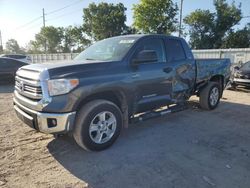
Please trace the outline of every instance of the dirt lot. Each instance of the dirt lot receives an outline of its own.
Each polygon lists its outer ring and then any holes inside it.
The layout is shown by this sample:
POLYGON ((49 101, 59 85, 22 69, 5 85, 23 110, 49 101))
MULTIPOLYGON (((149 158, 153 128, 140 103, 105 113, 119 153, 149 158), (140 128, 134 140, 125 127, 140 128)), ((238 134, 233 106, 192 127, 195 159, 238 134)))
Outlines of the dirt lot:
POLYGON ((0 86, 0 187, 101 187, 105 188, 126 187, 170 187, 181 188, 188 187, 193 188, 200 187, 250 188, 250 92, 245 91, 226 91, 219 107, 213 111, 204 111, 198 108, 197 98, 192 98, 189 103, 189 109, 181 112, 150 120, 130 126, 110 149, 100 152, 86 152, 82 150, 69 138, 63 138, 55 139, 51 136, 38 133, 22 123, 16 118, 12 106, 12 86, 0 86))

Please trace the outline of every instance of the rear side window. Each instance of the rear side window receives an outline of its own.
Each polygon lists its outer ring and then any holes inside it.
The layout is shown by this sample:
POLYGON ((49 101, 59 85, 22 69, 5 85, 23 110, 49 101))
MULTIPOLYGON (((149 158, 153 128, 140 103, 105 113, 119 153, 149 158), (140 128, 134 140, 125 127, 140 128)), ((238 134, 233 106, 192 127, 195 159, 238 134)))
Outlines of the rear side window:
POLYGON ((138 53, 143 50, 152 50, 156 51, 158 60, 158 62, 166 62, 165 52, 164 52, 165 50, 164 45, 164 41, 162 39, 158 38, 153 38, 151 39, 145 39, 142 43, 137 50, 137 54, 138 53))
POLYGON ((168 39, 166 44, 167 56, 169 61, 177 61, 186 59, 186 56, 180 40, 170 39, 168 39))

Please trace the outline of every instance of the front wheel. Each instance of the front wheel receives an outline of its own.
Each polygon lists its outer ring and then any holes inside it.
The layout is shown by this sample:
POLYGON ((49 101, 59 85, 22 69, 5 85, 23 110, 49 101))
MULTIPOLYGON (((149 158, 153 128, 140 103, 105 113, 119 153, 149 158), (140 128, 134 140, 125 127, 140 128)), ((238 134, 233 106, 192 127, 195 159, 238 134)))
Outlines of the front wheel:
POLYGON ((231 89, 236 90, 237 89, 237 85, 235 83, 231 83, 231 89))
POLYGON ((211 110, 215 109, 218 105, 220 101, 221 91, 222 93, 220 85, 216 82, 209 82, 206 87, 201 90, 200 95, 199 101, 202 108, 207 110, 211 110))
POLYGON ((104 100, 94 100, 84 105, 77 115, 75 127, 73 132, 73 136, 78 145, 87 150, 98 151, 103 150, 107 148, 113 144, 118 137, 121 131, 122 125, 122 114, 120 110, 114 103, 104 100))

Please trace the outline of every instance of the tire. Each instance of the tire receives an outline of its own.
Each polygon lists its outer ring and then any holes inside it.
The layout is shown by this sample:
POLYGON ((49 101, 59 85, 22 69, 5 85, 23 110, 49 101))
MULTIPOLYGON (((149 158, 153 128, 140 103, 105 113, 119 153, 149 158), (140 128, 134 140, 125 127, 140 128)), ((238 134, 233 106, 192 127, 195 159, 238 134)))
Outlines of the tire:
POLYGON ((200 95, 199 101, 200 103, 201 108, 208 110, 212 110, 216 108, 218 105, 220 101, 221 93, 222 93, 221 88, 219 84, 220 83, 214 82, 209 82, 206 87, 201 90, 200 95))
POLYGON ((86 150, 95 151, 100 151, 105 149, 111 146, 116 140, 119 136, 121 131, 123 122, 122 119, 122 114, 119 108, 113 103, 106 100, 94 100, 84 105, 78 113, 76 118, 76 122, 75 127, 73 131, 73 136, 77 144, 81 147, 86 150))
POLYGON ((231 89, 236 90, 237 89, 237 85, 235 83, 231 83, 231 89))

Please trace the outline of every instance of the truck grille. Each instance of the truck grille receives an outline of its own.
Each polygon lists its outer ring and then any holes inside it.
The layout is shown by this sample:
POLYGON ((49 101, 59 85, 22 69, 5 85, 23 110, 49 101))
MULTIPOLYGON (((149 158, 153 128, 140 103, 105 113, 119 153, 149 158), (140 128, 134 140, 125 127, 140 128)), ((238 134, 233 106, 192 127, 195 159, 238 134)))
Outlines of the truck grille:
POLYGON ((17 75, 15 78, 15 88, 18 93, 23 96, 29 99, 37 101, 42 99, 43 95, 42 94, 42 90, 40 81, 35 79, 28 78, 21 76, 17 75))

